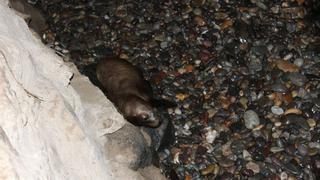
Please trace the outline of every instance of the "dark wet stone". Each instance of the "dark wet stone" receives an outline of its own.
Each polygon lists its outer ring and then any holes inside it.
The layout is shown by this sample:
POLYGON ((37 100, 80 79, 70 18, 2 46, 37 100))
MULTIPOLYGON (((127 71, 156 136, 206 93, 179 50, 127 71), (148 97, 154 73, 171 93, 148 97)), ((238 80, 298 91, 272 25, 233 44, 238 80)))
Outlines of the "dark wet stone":
POLYGON ((288 8, 283 8, 280 13, 280 15, 282 18, 291 19, 296 19, 303 18, 306 14, 306 10, 302 7, 286 7, 288 8))
POLYGON ((286 140, 283 138, 278 138, 276 141, 277 146, 281 148, 285 147, 286 140))
POLYGON ((246 162, 244 159, 238 158, 236 161, 235 166, 238 168, 236 169, 240 171, 240 169, 241 169, 245 166, 246 162))
POLYGON ((319 156, 320 158, 319 154, 316 160, 314 160, 313 164, 314 170, 313 171, 315 174, 316 178, 319 178, 320 176, 320 163, 319 156))
POLYGON ((260 58, 253 56, 251 56, 250 59, 248 66, 250 74, 254 74, 255 73, 262 70, 262 62, 260 58))
POLYGON ((225 168, 233 166, 235 163, 235 162, 227 158, 221 158, 218 162, 220 166, 225 167, 225 168))
POLYGON ((245 148, 245 143, 241 141, 235 141, 233 142, 232 142, 230 146, 231 146, 231 149, 233 153, 237 155, 237 154, 241 154, 246 147, 245 148))
POLYGON ((226 132, 221 132, 219 136, 219 137, 216 138, 216 141, 219 142, 223 143, 223 144, 228 142, 229 141, 231 137, 230 138, 230 133, 226 132))
POLYGON ((231 131, 231 132, 235 133, 239 133, 245 130, 245 126, 243 122, 239 121, 237 122, 230 125, 232 126, 229 127, 231 131))
POLYGON ((320 80, 320 76, 319 75, 311 74, 307 73, 306 75, 305 73, 306 78, 310 79, 311 80, 320 80))
POLYGON ((262 46, 255 46, 251 48, 251 52, 257 55, 266 55, 268 52, 268 50, 266 46, 260 45, 262 46))
POLYGON ((320 107, 320 98, 316 98, 318 99, 314 99, 313 102, 314 102, 316 107, 320 107))
POLYGON ((302 110, 304 115, 307 117, 311 117, 313 113, 312 110, 312 109, 314 105, 314 103, 310 102, 305 102, 301 104, 301 110, 302 110))
POLYGON ((278 168, 274 165, 270 163, 265 163, 265 164, 264 168, 263 168, 261 173, 265 176, 267 177, 271 175, 272 174, 276 174, 278 170, 278 168))
POLYGON ((265 97, 263 97, 258 100, 258 104, 260 107, 267 108, 272 106, 273 104, 273 100, 272 102, 269 98, 265 97))
POLYGON ((254 152, 252 156, 253 160, 258 161, 263 161, 265 158, 261 151, 263 150, 259 149, 255 152, 254 152))
POLYGON ((308 147, 306 145, 302 144, 298 146, 298 151, 302 156, 306 156, 308 153, 308 147))
POLYGON ((241 172, 242 175, 248 177, 250 177, 254 175, 254 172, 250 169, 243 169, 241 172))
POLYGON ((308 129, 310 128, 306 120, 303 116, 294 114, 289 114, 285 116, 285 123, 288 124, 294 124, 306 130, 310 130, 308 129))
POLYGON ((273 91, 283 93, 287 91, 286 85, 285 87, 282 83, 277 82, 279 83, 277 83, 273 84, 271 88, 273 91))
POLYGON ((289 73, 288 76, 288 78, 294 85, 298 86, 302 86, 306 83, 307 79, 305 76, 299 73, 289 73))
POLYGON ((262 175, 264 174, 258 173, 253 176, 248 178, 248 180, 260 180, 266 178, 262 175))
POLYGON ((272 69, 269 75, 271 76, 271 78, 277 81, 278 80, 282 77, 283 73, 280 69, 272 69))
POLYGON ((257 147, 261 147, 260 148, 265 146, 266 144, 266 140, 265 142, 264 138, 260 137, 256 138, 255 140, 257 147))
POLYGON ((228 70, 222 69, 218 69, 215 74, 217 77, 225 77, 228 72, 226 71, 228 70))
POLYGON ((233 180, 234 178, 233 174, 227 172, 223 173, 220 177, 217 177, 217 179, 226 180, 233 180))
POLYGON ((292 33, 296 31, 296 25, 293 23, 287 23, 286 26, 287 31, 290 33, 292 33))
POLYGON ((283 164, 283 168, 289 172, 297 175, 298 174, 299 174, 301 170, 300 170, 298 166, 292 163, 285 163, 287 164, 283 164))
POLYGON ((239 93, 240 88, 235 84, 231 85, 228 87, 228 94, 232 96, 237 96, 239 93))
POLYGON ((175 170, 171 169, 173 170, 171 170, 169 175, 170 179, 175 180, 179 180, 179 177, 175 170))
POLYGON ((215 116, 223 118, 226 118, 230 116, 229 112, 227 110, 223 109, 219 109, 217 113, 216 112, 215 116))
POLYGON ((308 155, 310 156, 314 156, 318 154, 319 154, 319 152, 318 148, 309 148, 308 151, 308 155))
POLYGON ((197 154, 199 155, 203 155, 207 152, 207 148, 203 146, 199 145, 197 149, 197 154))
POLYGON ((101 45, 99 46, 98 46, 94 48, 95 54, 96 56, 101 58, 103 57, 112 56, 113 54, 113 53, 112 49, 109 48, 101 45))

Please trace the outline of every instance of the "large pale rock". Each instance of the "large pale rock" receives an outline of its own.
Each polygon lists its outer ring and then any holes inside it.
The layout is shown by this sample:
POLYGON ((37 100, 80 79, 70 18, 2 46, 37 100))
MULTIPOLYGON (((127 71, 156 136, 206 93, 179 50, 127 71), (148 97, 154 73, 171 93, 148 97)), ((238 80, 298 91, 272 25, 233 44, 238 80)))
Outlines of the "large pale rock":
MULTIPOLYGON (((8 1, 0 0, 0 127, 0 179, 22 179, 26 180, 45 179, 84 179, 88 180, 117 179, 150 179, 146 174, 154 173, 158 180, 163 178, 157 169, 150 167, 139 171, 135 171, 131 169, 135 162, 127 162, 121 159, 122 152, 115 152, 111 147, 112 143, 117 148, 124 150, 127 146, 124 140, 117 144, 112 137, 118 133, 126 123, 122 116, 118 113, 112 104, 108 101, 100 90, 93 86, 86 77, 81 76, 73 65, 67 65, 51 50, 45 47, 35 36, 31 34, 24 20, 8 7, 8 1)), ((135 153, 130 150, 141 145, 137 142, 133 142, 136 138, 132 138, 131 146, 127 149, 129 156, 134 157, 135 153)), ((144 154, 139 151, 137 159, 144 154)), ((140 134, 135 135, 140 138, 140 134)))

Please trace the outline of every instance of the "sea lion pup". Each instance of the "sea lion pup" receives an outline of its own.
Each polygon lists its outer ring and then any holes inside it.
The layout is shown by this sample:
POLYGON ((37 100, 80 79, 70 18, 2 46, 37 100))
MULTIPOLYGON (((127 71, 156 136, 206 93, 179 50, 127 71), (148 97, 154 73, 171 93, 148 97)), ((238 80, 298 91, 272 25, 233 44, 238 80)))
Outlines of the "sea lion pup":
POLYGON ((122 59, 114 58, 110 58, 99 62, 96 67, 96 72, 97 78, 106 94, 109 99, 114 103, 117 108, 123 115, 125 119, 126 119, 134 125, 151 127, 153 128, 157 127, 161 124, 161 120, 155 116, 155 107, 161 106, 161 102, 165 102, 162 104, 167 107, 169 103, 164 100, 155 100, 153 97, 152 90, 150 84, 144 79, 142 74, 140 70, 127 61, 122 59))

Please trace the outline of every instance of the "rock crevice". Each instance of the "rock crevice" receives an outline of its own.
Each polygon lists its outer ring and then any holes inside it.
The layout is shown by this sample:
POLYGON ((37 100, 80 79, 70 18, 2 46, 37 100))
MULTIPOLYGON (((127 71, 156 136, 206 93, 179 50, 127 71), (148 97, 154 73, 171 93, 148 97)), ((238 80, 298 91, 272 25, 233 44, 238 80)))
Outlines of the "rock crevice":
POLYGON ((30 31, 24 20, 8 7, 8 1, 0 0, 0 7, 0 115, 0 179, 123 179, 145 179, 142 173, 133 170, 129 162, 122 162, 114 159, 115 154, 122 155, 118 152, 114 154, 109 148, 110 137, 127 123, 106 98, 100 90, 92 85, 87 78, 79 74, 75 67, 62 61, 52 50, 44 46, 30 31))

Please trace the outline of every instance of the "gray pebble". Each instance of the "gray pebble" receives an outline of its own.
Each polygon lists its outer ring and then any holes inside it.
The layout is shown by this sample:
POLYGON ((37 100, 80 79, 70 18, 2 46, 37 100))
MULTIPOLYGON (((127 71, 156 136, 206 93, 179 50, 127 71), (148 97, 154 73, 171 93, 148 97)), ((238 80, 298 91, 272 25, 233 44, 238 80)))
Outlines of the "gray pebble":
POLYGON ((275 153, 283 151, 284 149, 280 147, 271 147, 270 150, 271 152, 275 153))
POLYGON ((294 60, 294 64, 299 67, 301 67, 303 65, 304 61, 303 59, 299 58, 298 58, 294 60))
POLYGON ((176 113, 174 114, 181 115, 182 111, 181 113, 181 109, 177 108, 176 108, 174 112, 176 113))
POLYGON ((160 46, 163 50, 164 49, 168 47, 168 42, 164 41, 162 42, 161 42, 160 46))
POLYGON ((300 171, 299 170, 297 166, 291 163, 288 163, 283 165, 284 169, 288 171, 293 174, 299 174, 300 171))
POLYGON ((286 124, 294 124, 304 129, 305 130, 309 130, 310 126, 309 128, 309 125, 304 117, 300 115, 292 114, 288 114, 285 118, 286 124))
POLYGON ((284 113, 284 110, 280 107, 276 106, 272 106, 271 109, 272 113, 278 115, 280 115, 284 113))
POLYGON ((288 75, 288 79, 295 85, 300 87, 301 86, 302 86, 306 83, 307 79, 305 76, 299 73, 291 73, 289 74, 288 75))
POLYGON ((222 157, 224 158, 222 158, 218 161, 220 166, 225 167, 225 168, 230 167, 234 165, 234 161, 231 160, 227 158, 222 157))
POLYGON ((298 147, 298 151, 302 156, 306 156, 308 153, 308 149, 306 145, 302 144, 301 143, 298 147))
POLYGON ((256 112, 252 110, 249 110, 245 112, 243 117, 245 122, 245 126, 249 129, 253 129, 254 128, 260 124, 260 120, 259 117, 256 112))
POLYGON ((261 59, 254 56, 252 56, 250 57, 249 70, 251 74, 254 74, 256 72, 261 71, 262 69, 262 63, 261 59))
POLYGON ((287 90, 286 86, 279 82, 276 83, 271 86, 271 88, 273 91, 283 93, 287 91, 287 90))

